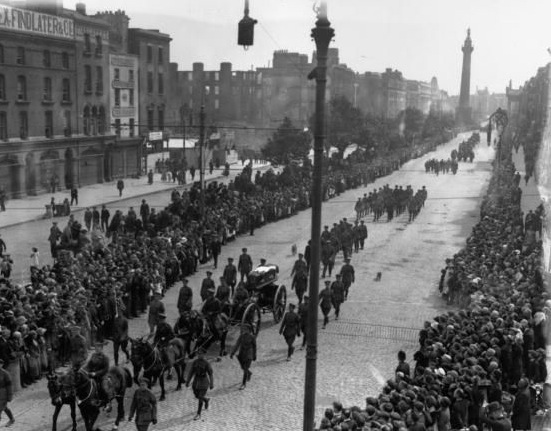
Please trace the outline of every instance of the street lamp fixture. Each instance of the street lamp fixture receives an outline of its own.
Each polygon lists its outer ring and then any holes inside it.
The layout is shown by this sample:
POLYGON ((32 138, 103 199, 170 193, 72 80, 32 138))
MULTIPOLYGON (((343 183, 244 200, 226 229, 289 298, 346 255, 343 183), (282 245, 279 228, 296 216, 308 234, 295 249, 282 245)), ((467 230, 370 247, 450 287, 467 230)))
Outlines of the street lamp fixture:
POLYGON ((308 316, 306 336, 307 340, 304 404, 303 431, 313 431, 314 427, 317 355, 317 324, 318 310, 321 243, 320 244, 321 228, 322 193, 322 170, 325 134, 325 102, 328 48, 330 42, 334 36, 334 32, 327 17, 327 8, 326 1, 321 1, 320 6, 316 9, 317 15, 316 27, 312 29, 311 35, 316 44, 317 67, 308 75, 308 79, 316 79, 316 104, 314 134, 314 150, 312 188, 311 258, 310 279, 310 301, 308 305, 308 316))

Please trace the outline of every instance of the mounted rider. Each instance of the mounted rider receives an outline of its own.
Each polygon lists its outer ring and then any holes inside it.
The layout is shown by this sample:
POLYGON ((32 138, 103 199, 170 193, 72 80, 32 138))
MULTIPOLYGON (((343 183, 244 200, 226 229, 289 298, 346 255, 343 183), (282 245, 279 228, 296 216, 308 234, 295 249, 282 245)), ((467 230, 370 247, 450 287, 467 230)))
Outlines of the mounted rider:
MULTIPOLYGON (((106 375, 109 370, 110 365, 108 356, 103 352, 103 347, 106 343, 101 341, 95 342, 95 352, 91 356, 87 363, 83 368, 88 374, 96 383, 98 388, 101 388, 101 384, 102 378, 106 375)), ((103 398, 102 405, 107 404, 108 400, 103 398)))
POLYGON ((218 333, 216 326, 216 318, 220 315, 221 311, 221 304, 219 300, 214 296, 215 289, 211 288, 206 291, 207 296, 203 305, 202 312, 205 319, 212 333, 214 334, 218 333))

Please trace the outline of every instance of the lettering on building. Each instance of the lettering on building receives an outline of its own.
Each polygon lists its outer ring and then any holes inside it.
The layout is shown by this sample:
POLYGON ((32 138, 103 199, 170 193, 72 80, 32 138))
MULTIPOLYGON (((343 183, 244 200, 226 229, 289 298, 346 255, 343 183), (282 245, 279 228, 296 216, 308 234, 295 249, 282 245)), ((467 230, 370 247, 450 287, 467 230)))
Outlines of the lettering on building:
POLYGON ((96 27, 84 25, 77 22, 75 25, 75 38, 80 41, 84 41, 84 34, 89 34, 93 38, 100 36, 103 41, 106 42, 109 40, 109 31, 96 27))
POLYGON ((7 6, 0 6, 0 29, 29 33, 39 34, 47 36, 69 39, 74 39, 74 23, 72 19, 59 17, 33 11, 24 10, 7 6))

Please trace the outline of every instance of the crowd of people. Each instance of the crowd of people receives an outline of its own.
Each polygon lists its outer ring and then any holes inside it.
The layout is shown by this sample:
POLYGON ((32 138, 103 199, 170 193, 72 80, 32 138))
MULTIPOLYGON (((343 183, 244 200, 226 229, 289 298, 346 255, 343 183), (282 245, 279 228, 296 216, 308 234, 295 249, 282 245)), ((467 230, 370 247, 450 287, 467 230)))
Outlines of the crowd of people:
MULTIPOLYGON (((205 206, 202 212, 198 186, 173 192, 171 201, 167 207, 158 211, 143 200, 139 209, 115 210, 113 214, 105 206, 86 209, 82 222, 70 215, 65 226, 58 226, 57 220, 52 223, 49 238, 54 265, 33 265, 30 284, 16 284, 10 278, 9 255, 0 279, 0 321, 2 335, 0 339, 0 356, 12 379, 14 391, 30 384, 62 365, 81 361, 95 343, 113 338, 119 316, 130 320, 147 311, 154 292, 164 292, 177 281, 197 270, 198 264, 213 261, 215 268, 221 247, 237 235, 254 234, 254 230, 262 225, 291 215, 310 206, 311 165, 285 167, 280 174, 270 170, 253 178, 251 165, 247 165, 237 177, 227 185, 213 182, 205 189, 205 206)), ((350 188, 368 184, 376 178, 389 173, 411 158, 422 154, 418 148, 409 153, 370 162, 346 163, 331 163, 323 178, 325 200, 350 188)))
POLYGON ((480 430, 484 425, 494 430, 529 430, 531 414, 535 409, 531 385, 545 382, 547 375, 545 360, 545 335, 551 311, 551 302, 545 289, 541 271, 542 244, 519 225, 520 203, 513 198, 515 168, 510 158, 497 165, 481 210, 481 220, 475 227, 464 248, 447 261, 442 277, 442 284, 450 301, 461 306, 459 311, 450 311, 425 323, 419 334, 419 349, 414 355, 415 365, 411 371, 404 352, 398 354, 399 362, 394 376, 387 381, 379 395, 367 397, 365 405, 346 408, 336 401, 319 422, 319 430, 442 430, 461 429, 480 430))

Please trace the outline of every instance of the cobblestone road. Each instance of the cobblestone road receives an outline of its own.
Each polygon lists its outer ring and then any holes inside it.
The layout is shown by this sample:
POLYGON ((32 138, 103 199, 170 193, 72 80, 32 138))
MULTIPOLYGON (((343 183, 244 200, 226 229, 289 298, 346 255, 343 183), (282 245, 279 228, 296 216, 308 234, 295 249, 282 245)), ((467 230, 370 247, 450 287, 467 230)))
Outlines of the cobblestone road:
MULTIPOLYGON (((318 371, 316 398, 319 418, 327 405, 337 399, 347 404, 363 405, 366 396, 375 394, 394 370, 396 351, 405 349, 410 359, 417 345, 417 330, 425 320, 445 309, 437 291, 437 282, 444 259, 459 250, 477 219, 479 202, 489 178, 492 149, 485 146, 477 146, 475 164, 460 164, 457 176, 425 174, 423 164, 428 157, 447 158, 451 150, 457 146, 458 138, 423 158, 409 162, 400 170, 368 187, 350 191, 325 204, 323 208, 323 224, 331 224, 343 217, 354 218, 353 207, 357 197, 385 184, 411 185, 415 190, 426 184, 429 197, 418 219, 411 224, 402 216, 389 223, 367 221, 369 236, 365 250, 353 255, 352 262, 356 269, 356 283, 352 286, 348 301, 342 307, 340 321, 331 320, 327 328, 319 332, 318 371), (373 283, 376 272, 382 272, 382 281, 373 283)), ((269 430, 298 429, 302 426, 302 414, 304 383, 304 351, 297 351, 291 362, 285 362, 286 346, 269 314, 264 314, 262 329, 258 338, 259 355, 252 368, 253 376, 247 389, 239 392, 240 370, 237 361, 226 358, 214 363, 215 383, 210 410, 204 413, 201 421, 193 422, 196 404, 189 388, 177 393, 173 391, 175 383, 170 381, 167 401, 160 404, 158 430, 232 430, 255 429, 269 430)), ((294 259, 291 254, 291 245, 296 243, 300 251, 304 248, 310 234, 310 212, 306 211, 294 217, 259 229, 250 237, 242 237, 222 249, 221 263, 229 256, 237 257, 242 247, 247 245, 256 265, 261 256, 280 265, 280 283, 290 286, 290 273, 294 259)), ((52 410, 43 382, 18 394, 13 406, 22 430, 41 431, 50 426, 52 410)), ((170 323, 176 319, 177 313, 175 305, 178 289, 173 287, 165 297, 170 323)), ((131 335, 144 335, 147 331, 147 321, 143 318, 131 320, 131 335)), ((201 280, 211 265, 206 265, 189 281, 197 296, 201 280)), ((60 416, 60 430, 69 429, 69 413, 66 409, 60 416)), ((106 430, 114 420, 103 415, 97 423, 106 430)), ((133 424, 123 422, 119 430, 135 429, 133 424)), ((237 334, 233 328, 228 341, 231 346, 237 334)), ((342 265, 342 257, 338 258, 336 270, 342 265)), ((295 293, 290 293, 289 300, 295 300, 295 293)), ((220 269, 215 271, 214 279, 221 273, 220 269)))

